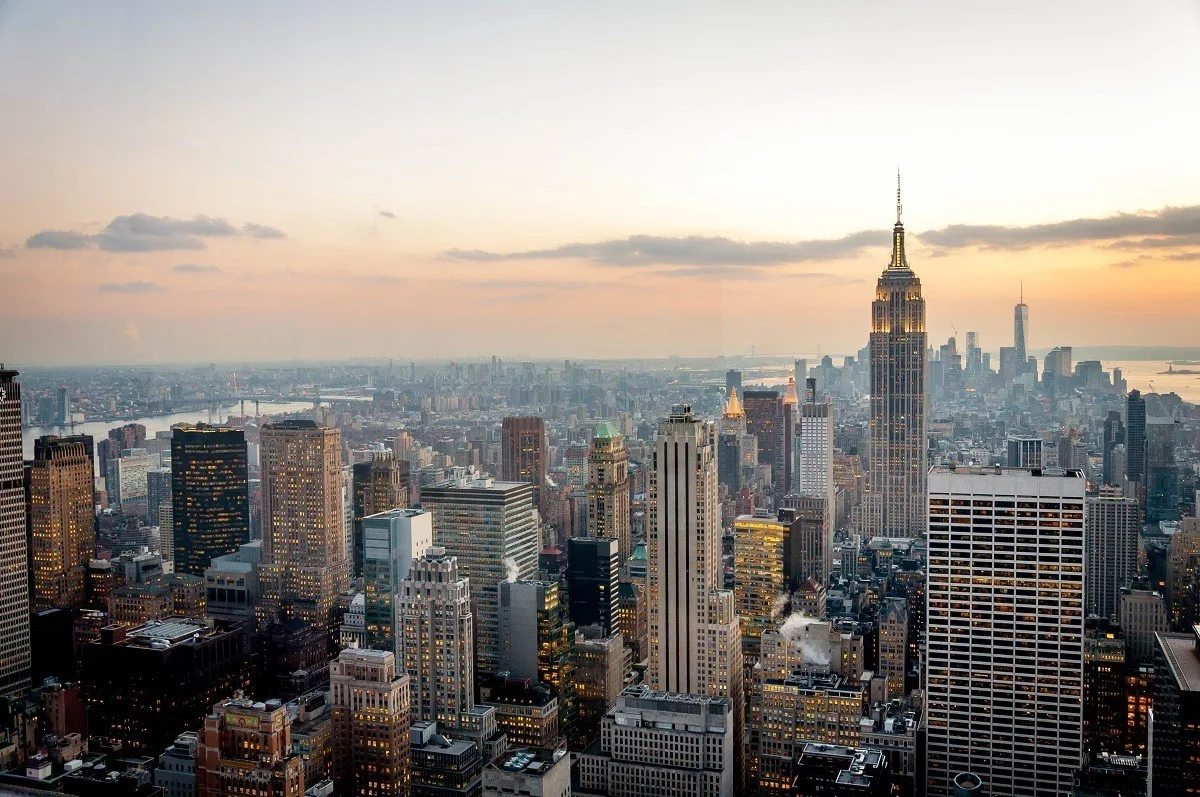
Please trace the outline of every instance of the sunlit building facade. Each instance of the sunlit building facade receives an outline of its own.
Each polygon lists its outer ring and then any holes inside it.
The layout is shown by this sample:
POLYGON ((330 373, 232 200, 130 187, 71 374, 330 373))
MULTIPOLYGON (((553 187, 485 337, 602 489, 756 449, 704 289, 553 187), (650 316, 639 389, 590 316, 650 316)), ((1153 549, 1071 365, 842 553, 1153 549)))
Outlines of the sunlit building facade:
POLYGON ((30 553, 31 607, 33 611, 54 607, 84 608, 86 564, 95 556, 95 512, 93 442, 91 436, 60 437, 48 436, 35 441, 34 458, 29 468, 27 502, 30 553))

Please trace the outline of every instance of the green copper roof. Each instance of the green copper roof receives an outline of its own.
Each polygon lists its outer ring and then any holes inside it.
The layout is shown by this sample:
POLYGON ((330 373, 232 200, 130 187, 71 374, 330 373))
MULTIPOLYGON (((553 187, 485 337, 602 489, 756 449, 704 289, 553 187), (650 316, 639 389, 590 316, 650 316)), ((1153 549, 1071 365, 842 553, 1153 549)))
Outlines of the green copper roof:
POLYGON ((617 438, 621 436, 616 427, 611 421, 602 421, 596 424, 594 432, 594 438, 604 438, 606 439, 617 438))
POLYGON ((630 557, 631 560, 636 560, 643 561, 647 560, 647 548, 645 542, 636 545, 630 557))

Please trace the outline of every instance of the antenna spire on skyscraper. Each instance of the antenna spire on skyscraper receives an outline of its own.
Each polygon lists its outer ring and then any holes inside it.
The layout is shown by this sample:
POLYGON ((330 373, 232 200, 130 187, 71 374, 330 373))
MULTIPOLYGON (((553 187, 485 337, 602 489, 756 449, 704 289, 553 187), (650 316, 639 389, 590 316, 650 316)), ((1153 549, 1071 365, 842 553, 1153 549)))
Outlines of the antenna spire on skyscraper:
POLYGON ((902 207, 901 200, 901 178, 900 171, 898 168, 897 173, 897 214, 896 223, 901 224, 902 207))

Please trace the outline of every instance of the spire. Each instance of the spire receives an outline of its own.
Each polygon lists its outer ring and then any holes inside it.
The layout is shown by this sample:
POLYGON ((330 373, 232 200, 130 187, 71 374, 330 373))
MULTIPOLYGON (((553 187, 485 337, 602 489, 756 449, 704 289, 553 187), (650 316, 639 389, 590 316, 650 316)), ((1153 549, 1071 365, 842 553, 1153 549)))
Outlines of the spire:
POLYGON ((897 214, 893 234, 893 247, 891 259, 888 268, 908 270, 904 247, 904 229, 901 219, 902 211, 900 173, 898 169, 897 174, 897 214))
POLYGON ((785 393, 783 399, 784 404, 799 404, 795 380, 793 376, 789 376, 785 393))
POLYGON ((727 418, 737 418, 744 417, 744 411, 737 396, 736 387, 731 386, 729 396, 723 415, 727 418))
POLYGON ((1023 279, 1019 283, 1019 304, 1024 304, 1023 299, 1023 279))

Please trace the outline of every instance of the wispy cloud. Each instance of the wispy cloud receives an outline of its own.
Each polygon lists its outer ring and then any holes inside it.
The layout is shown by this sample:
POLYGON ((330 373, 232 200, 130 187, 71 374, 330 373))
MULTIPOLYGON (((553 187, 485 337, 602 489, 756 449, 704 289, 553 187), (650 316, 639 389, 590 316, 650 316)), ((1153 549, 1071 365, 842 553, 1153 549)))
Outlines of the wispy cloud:
POLYGON ((1111 264, 1115 268, 1120 268, 1124 269, 1138 267, 1154 263, 1173 261, 1200 261, 1200 251, 1187 251, 1154 255, 1142 255, 1129 260, 1122 261, 1111 264))
POLYGON ((1181 246, 1200 241, 1200 205, 1134 213, 1123 213, 1101 218, 1082 218, 1050 223, 1015 227, 992 225, 953 225, 919 234, 920 240, 926 244, 947 249, 970 247, 998 250, 1020 250, 1038 246, 1080 244, 1107 242, 1110 248, 1125 249, 1161 248, 1181 246))
POLYGON ((100 293, 110 293, 133 294, 162 292, 164 289, 156 283, 143 281, 133 281, 121 283, 104 283, 99 286, 100 293))
POLYGON ((395 213, 390 211, 384 210, 378 211, 378 216, 388 219, 394 220, 397 218, 395 213))
POLYGON ((172 271, 178 273, 190 274, 209 273, 217 273, 222 270, 214 265, 203 265, 188 263, 185 263, 172 266, 172 271))
POLYGON ((276 228, 265 225, 250 223, 243 224, 243 232, 250 237, 258 239, 286 239, 287 235, 282 231, 276 228))
POLYGON ((704 271, 710 275, 731 275, 734 269, 757 269, 854 257, 869 248, 888 245, 889 232, 877 230, 865 230, 834 239, 821 239, 793 242, 739 241, 723 237, 694 236, 680 237, 637 235, 622 239, 585 243, 570 243, 547 249, 506 252, 452 249, 441 252, 441 259, 468 262, 489 262, 535 260, 583 260, 599 266, 626 268, 661 266, 676 267, 676 271, 697 275, 704 271))
POLYGON ((286 238, 286 234, 272 227, 250 223, 244 224, 240 230, 224 219, 199 215, 187 220, 138 213, 116 217, 100 232, 93 235, 67 230, 43 230, 29 237, 24 244, 28 248, 44 248, 66 250, 93 248, 111 252, 142 252, 198 250, 206 248, 204 238, 224 238, 242 235, 259 239, 286 238))

